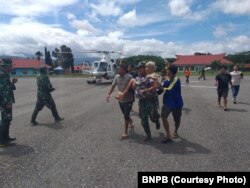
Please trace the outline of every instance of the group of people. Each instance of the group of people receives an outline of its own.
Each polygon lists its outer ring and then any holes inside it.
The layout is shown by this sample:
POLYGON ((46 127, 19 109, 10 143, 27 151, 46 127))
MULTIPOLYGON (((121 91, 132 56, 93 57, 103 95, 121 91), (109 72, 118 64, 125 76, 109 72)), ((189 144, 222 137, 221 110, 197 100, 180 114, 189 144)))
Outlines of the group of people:
POLYGON ((219 107, 222 107, 224 111, 227 111, 227 100, 229 89, 229 85, 231 86, 232 94, 233 98, 232 99, 234 104, 238 103, 237 102, 236 99, 239 92, 241 79, 243 79, 243 73, 239 71, 238 70, 238 66, 234 64, 233 71, 229 73, 226 72, 227 67, 225 66, 221 66, 220 71, 220 73, 216 76, 215 81, 215 86, 217 86, 218 103, 219 107), (221 103, 221 98, 223 98, 223 106, 221 103))
MULTIPOLYGON (((9 134, 10 125, 12 120, 12 106, 15 102, 14 93, 13 91, 16 89, 15 84, 18 80, 16 78, 10 79, 10 72, 12 69, 12 60, 8 58, 0 60, 0 108, 1 112, 0 135, 0 147, 5 147, 11 144, 17 138, 11 138, 9 134)), ((35 108, 32 115, 31 122, 32 125, 36 125, 39 123, 35 120, 40 110, 42 110, 44 106, 48 107, 51 111, 54 117, 56 122, 64 120, 59 115, 57 111, 55 103, 50 93, 55 90, 52 86, 50 81, 47 75, 47 67, 43 67, 39 69, 40 74, 37 78, 37 88, 38 86, 37 95, 37 100, 35 108)))
POLYGON ((149 141, 152 139, 151 134, 149 123, 149 119, 156 125, 156 129, 160 129, 160 116, 166 132, 166 138, 162 139, 162 143, 166 143, 170 142, 173 138, 177 138, 178 134, 177 132, 180 125, 181 115, 183 104, 183 100, 181 94, 181 85, 180 81, 176 75, 178 68, 174 65, 170 65, 165 72, 168 75, 163 75, 163 79, 161 83, 159 75, 155 71, 156 66, 154 62, 151 61, 147 62, 140 62, 137 67, 137 74, 139 75, 134 78, 127 70, 126 65, 122 64, 118 67, 118 73, 115 77, 112 84, 111 88, 107 96, 107 101, 109 101, 110 97, 116 86, 119 91, 115 98, 118 99, 119 105, 124 118, 124 132, 120 138, 125 139, 129 138, 128 129, 132 124, 132 120, 130 116, 130 112, 134 101, 134 96, 138 98, 139 112, 139 116, 141 120, 141 124, 145 132, 146 136, 144 141, 149 141), (174 118, 175 124, 175 131, 171 137, 168 116, 172 113, 174 118), (163 93, 163 104, 160 115, 159 111, 159 102, 158 95, 163 93))
MULTIPOLYGON (((186 67, 184 73, 184 74, 186 78, 186 84, 189 84, 189 77, 191 76, 191 72, 189 68, 190 67, 186 67)), ((205 68, 203 67, 201 71, 201 75, 198 77, 199 81, 202 77, 204 81, 205 80, 206 80, 205 72, 205 68)))
MULTIPOLYGON (((119 91, 115 97, 118 101, 124 120, 124 132, 121 137, 123 140, 129 138, 128 128, 133 126, 133 121, 130 116, 130 113, 136 97, 139 102, 139 116, 141 120, 141 124, 146 134, 145 141, 150 141, 152 138, 149 123, 149 119, 155 124, 156 129, 160 129, 160 117, 167 136, 162 141, 162 143, 168 143, 174 138, 178 138, 178 130, 180 125, 182 113, 183 101, 181 93, 181 83, 179 79, 176 75, 178 68, 174 65, 172 65, 165 67, 161 78, 155 71, 156 67, 154 62, 150 61, 146 63, 144 61, 139 63, 136 71, 134 66, 130 65, 128 68, 125 64, 121 64, 118 68, 118 73, 113 80, 112 85, 106 99, 109 102, 110 97, 116 86, 119 91), (175 130, 171 135, 168 117, 172 113, 175 124, 175 130), (158 96, 163 93, 163 104, 161 109, 161 113, 159 113, 159 100, 158 96)), ((11 59, 2 59, 0 62, 0 106, 1 112, 0 135, 0 147, 4 147, 17 139, 9 136, 9 130, 12 119, 12 106, 15 101, 14 94, 16 79, 17 78, 10 79, 10 72, 12 68, 12 63, 11 59)), ((51 111, 56 123, 65 119, 60 117, 57 111, 56 106, 51 94, 55 90, 52 85, 47 74, 47 67, 40 67, 37 79, 37 100, 31 119, 31 123, 33 126, 39 124, 36 120, 38 113, 42 110, 44 106, 48 107, 51 111)), ((218 105, 227 111, 227 98, 229 89, 229 85, 231 85, 233 99, 233 103, 236 104, 236 100, 240 87, 240 82, 243 77, 242 72, 238 71, 237 65, 234 65, 233 70, 230 74, 226 72, 226 67, 222 66, 219 73, 215 79, 215 84, 217 87, 218 101, 218 105), (223 98, 223 105, 221 105, 221 98, 223 98)), ((185 73, 187 78, 186 82, 189 83, 188 77, 192 74, 190 73, 185 73)))

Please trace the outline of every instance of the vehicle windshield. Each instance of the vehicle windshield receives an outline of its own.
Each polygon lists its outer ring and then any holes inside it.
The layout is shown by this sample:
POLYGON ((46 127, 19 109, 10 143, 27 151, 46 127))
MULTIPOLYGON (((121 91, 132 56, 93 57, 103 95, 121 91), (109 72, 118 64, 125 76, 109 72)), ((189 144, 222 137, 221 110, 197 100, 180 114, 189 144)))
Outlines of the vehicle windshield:
POLYGON ((100 64, 98 70, 99 71, 107 71, 108 65, 108 63, 106 62, 100 62, 100 64))

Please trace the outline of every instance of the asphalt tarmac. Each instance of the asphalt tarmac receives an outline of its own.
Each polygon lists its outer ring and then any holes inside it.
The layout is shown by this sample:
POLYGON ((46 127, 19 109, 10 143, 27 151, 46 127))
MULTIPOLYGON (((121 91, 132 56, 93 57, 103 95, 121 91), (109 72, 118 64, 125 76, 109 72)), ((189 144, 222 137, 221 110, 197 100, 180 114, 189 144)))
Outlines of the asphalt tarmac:
MULTIPOLYGON (((191 77, 190 84, 184 84, 185 80, 182 76, 181 81, 183 82, 182 91, 184 102, 181 125, 179 131, 180 137, 169 144, 161 144, 161 140, 164 138, 165 132, 162 124, 160 130, 156 130, 155 125, 150 122, 153 140, 149 142, 144 142, 145 135, 140 123, 137 100, 134 104, 132 116, 135 128, 130 130, 129 140, 120 140, 123 129, 123 118, 117 101, 114 97, 116 92, 114 92, 110 102, 106 102, 106 97, 111 86, 110 84, 88 85, 84 78, 51 78, 52 85, 57 89, 52 94, 60 114, 66 120, 56 124, 50 111, 46 108, 41 111, 37 118, 39 125, 31 127, 30 120, 36 101, 36 78, 20 78, 16 85, 17 89, 15 93, 16 102, 13 108, 14 115, 10 131, 11 135, 17 138, 15 144, 5 148, 0 148, 0 188, 56 188, 81 187, 128 188, 137 187, 137 172, 142 171, 175 171, 179 172, 188 171, 250 171, 250 118, 249 114, 250 108, 250 77, 245 77, 241 85, 237 104, 232 103, 230 90, 228 100, 228 112, 218 107, 216 90, 213 77, 208 77, 206 81, 200 80, 195 77, 191 77)), ((174 127, 173 118, 170 116, 171 133, 174 127)), ((162 95, 159 100, 162 101, 162 95)))

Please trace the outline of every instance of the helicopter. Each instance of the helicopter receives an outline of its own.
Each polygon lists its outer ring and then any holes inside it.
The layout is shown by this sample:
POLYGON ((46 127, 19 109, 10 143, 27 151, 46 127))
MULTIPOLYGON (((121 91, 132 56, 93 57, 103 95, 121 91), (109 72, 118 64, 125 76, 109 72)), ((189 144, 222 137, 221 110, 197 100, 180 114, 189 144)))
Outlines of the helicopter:
MULTIPOLYGON (((117 65, 115 60, 110 58, 110 55, 111 53, 122 54, 121 52, 112 51, 108 51, 90 50, 84 50, 86 51, 76 52, 73 53, 96 53, 103 54, 103 57, 99 60, 93 61, 92 63, 84 62, 82 68, 82 74, 89 75, 93 77, 86 82, 89 84, 94 84, 99 83, 105 80, 109 80, 112 81, 116 74, 117 70, 117 65)), ((58 52, 61 53, 70 53, 68 52, 58 52)))
POLYGON ((114 60, 110 58, 110 53, 114 53, 121 54, 120 52, 108 51, 91 51, 91 53, 102 53, 103 55, 102 59, 92 62, 92 66, 91 69, 86 72, 87 71, 83 70, 83 74, 88 74, 92 76, 92 79, 87 80, 87 83, 90 84, 94 84, 99 83, 105 80, 109 80, 112 81, 116 74, 117 70, 117 64, 114 60))

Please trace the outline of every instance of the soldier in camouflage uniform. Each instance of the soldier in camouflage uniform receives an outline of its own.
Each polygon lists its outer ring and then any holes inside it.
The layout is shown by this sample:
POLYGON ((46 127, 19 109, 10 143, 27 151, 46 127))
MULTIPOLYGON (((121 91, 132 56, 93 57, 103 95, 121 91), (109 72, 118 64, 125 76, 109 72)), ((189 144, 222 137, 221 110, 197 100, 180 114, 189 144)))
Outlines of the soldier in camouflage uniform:
POLYGON ((138 71, 138 77, 135 77, 137 78, 131 80, 125 90, 121 93, 119 97, 123 98, 131 88, 135 89, 135 95, 139 100, 139 114, 141 121, 141 123, 143 127, 146 134, 145 142, 151 140, 151 132, 150 130, 148 117, 151 121, 156 124, 156 128, 159 129, 160 127, 160 121, 159 123, 160 116, 158 112, 159 103, 158 102, 158 97, 156 93, 157 84, 156 80, 152 79, 149 77, 147 77, 145 68, 146 64, 145 62, 140 62, 138 66, 137 65, 138 71))
POLYGON ((38 122, 36 122, 36 118, 38 114, 43 108, 45 106, 51 110, 52 114, 54 117, 56 122, 64 120, 64 118, 61 118, 58 113, 56 107, 55 103, 52 97, 51 92, 55 90, 54 88, 53 88, 48 76, 47 75, 47 68, 45 67, 43 67, 39 69, 40 74, 37 78, 37 84, 38 88, 37 95, 37 100, 35 108, 33 112, 31 120, 31 124, 34 125, 38 124, 38 122))
POLYGON ((16 141, 16 138, 10 138, 9 134, 9 130, 12 119, 12 105, 14 102, 14 95, 13 90, 15 90, 16 89, 14 84, 17 82, 17 79, 10 80, 10 76, 9 72, 11 71, 12 67, 12 60, 10 59, 3 59, 1 60, 0 61, 0 103, 1 115, 0 134, 0 147, 3 147, 7 145, 12 141, 16 141))

